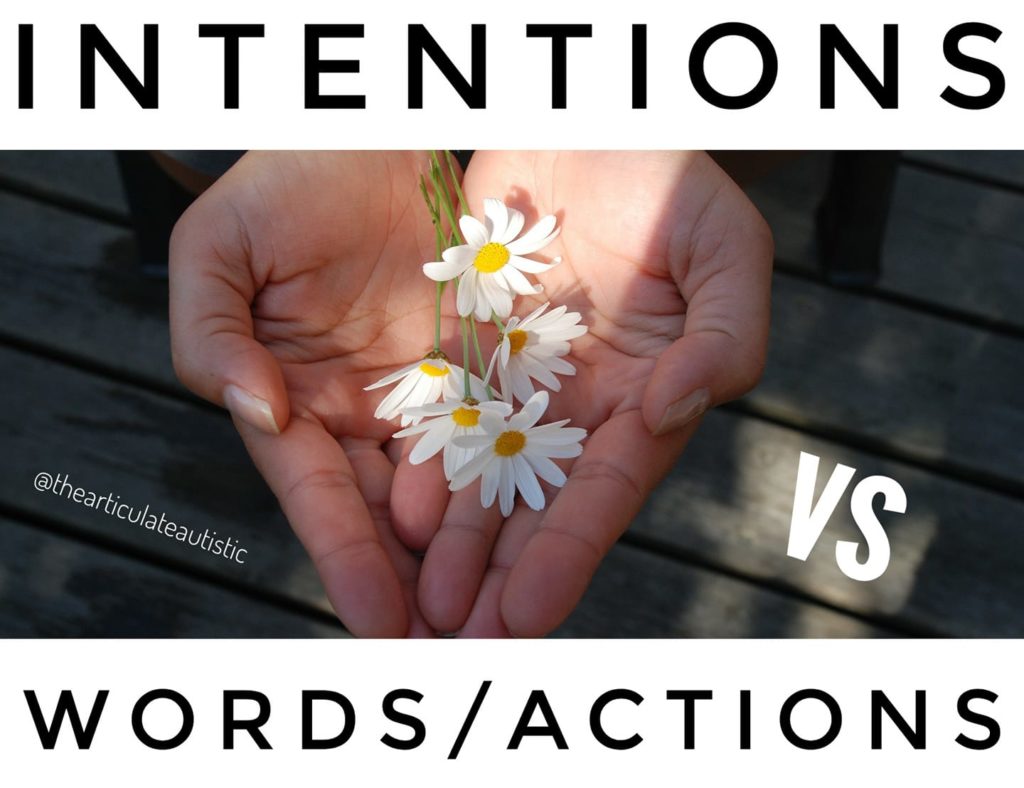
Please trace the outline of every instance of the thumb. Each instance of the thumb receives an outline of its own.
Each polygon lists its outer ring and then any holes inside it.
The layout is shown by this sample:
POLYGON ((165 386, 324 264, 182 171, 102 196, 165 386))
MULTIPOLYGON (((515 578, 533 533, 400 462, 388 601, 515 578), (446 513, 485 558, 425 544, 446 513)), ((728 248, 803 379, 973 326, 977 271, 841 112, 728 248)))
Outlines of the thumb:
POLYGON ((773 245, 768 227, 750 204, 751 219, 730 225, 727 239, 713 245, 715 252, 705 261, 690 260, 685 280, 678 284, 688 305, 683 335, 661 353, 644 395, 643 414, 645 425, 656 436, 673 432, 699 416, 709 408, 742 396, 756 385, 763 370, 768 336, 773 245))
POLYGON ((182 383, 199 396, 229 409, 233 415, 262 432, 276 434, 283 430, 289 420, 289 405, 280 364, 270 351, 254 338, 251 305, 259 289, 253 275, 245 226, 237 213, 224 203, 213 189, 198 199, 179 221, 171 238, 169 272, 171 348, 175 371, 182 383))

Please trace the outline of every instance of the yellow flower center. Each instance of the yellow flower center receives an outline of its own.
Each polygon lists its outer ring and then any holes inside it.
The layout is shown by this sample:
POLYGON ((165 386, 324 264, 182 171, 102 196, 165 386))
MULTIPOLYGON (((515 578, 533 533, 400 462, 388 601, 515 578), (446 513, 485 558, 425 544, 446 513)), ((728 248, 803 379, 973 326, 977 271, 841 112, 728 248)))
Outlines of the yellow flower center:
POLYGON ((513 354, 520 352, 526 344, 528 337, 527 332, 519 329, 514 329, 507 334, 507 338, 509 339, 511 352, 513 354))
POLYGON ((478 425, 480 414, 478 410, 470 408, 459 407, 451 413, 452 420, 459 426, 464 427, 474 427, 478 425))
POLYGON ((500 456, 506 457, 510 457, 519 453, 524 447, 526 443, 526 437, 521 431, 504 431, 497 439, 495 443, 495 453, 500 456))
POLYGON ((422 362, 419 367, 420 371, 424 374, 433 377, 443 377, 447 375, 449 371, 448 366, 444 365, 443 367, 439 368, 428 362, 422 362))
POLYGON ((510 253, 504 245, 495 242, 491 242, 486 244, 480 249, 475 258, 473 265, 482 273, 493 273, 501 269, 508 261, 510 257, 510 253))

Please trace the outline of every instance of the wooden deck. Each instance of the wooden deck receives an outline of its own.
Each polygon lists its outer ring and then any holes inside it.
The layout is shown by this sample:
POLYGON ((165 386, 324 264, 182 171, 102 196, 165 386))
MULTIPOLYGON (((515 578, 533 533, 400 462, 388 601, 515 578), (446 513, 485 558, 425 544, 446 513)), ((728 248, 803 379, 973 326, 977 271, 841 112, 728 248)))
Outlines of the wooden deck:
MULTIPOLYGON (((824 158, 815 154, 757 186, 752 193, 774 227, 778 251, 770 358, 763 384, 745 400, 712 413, 675 469, 601 569, 583 603, 558 634, 566 636, 1023 636, 1024 625, 1024 154, 908 153, 901 168, 879 285, 856 293, 825 286, 817 277, 812 240, 812 209, 821 191, 824 158), (806 564, 785 557, 797 461, 801 449, 856 467, 861 475, 884 473, 902 482, 910 501, 907 515, 887 519, 893 562, 881 580, 865 584, 846 579, 835 566, 831 539, 823 539, 806 564)), ((132 237, 111 153, 0 153, 0 636, 343 636, 306 557, 223 414, 188 395, 174 380, 168 350, 166 283, 142 276, 134 262, 132 237), (190 527, 230 534, 250 549, 246 565, 236 565, 32 487, 39 471, 68 474, 75 484, 165 511, 190 527)), ((840 510, 826 536, 856 533, 840 510)))

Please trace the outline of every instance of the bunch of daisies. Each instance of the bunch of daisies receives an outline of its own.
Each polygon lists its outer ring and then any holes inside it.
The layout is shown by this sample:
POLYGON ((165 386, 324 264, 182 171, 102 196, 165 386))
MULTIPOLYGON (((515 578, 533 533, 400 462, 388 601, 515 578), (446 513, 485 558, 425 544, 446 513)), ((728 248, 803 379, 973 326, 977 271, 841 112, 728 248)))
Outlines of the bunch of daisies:
POLYGON ((549 403, 549 393, 535 384, 557 391, 562 387, 557 376, 576 374, 567 358, 571 341, 587 332, 579 313, 545 303, 525 316, 512 315, 517 295, 537 296, 544 290, 527 275, 541 275, 561 262, 557 257, 548 264, 527 257, 549 245, 559 234, 555 216, 545 216, 524 232, 525 216, 498 199, 484 199, 483 222, 469 213, 450 152, 443 154, 431 153, 429 179, 421 176, 421 191, 436 232, 436 260, 422 265, 423 274, 436 283, 434 346, 425 357, 382 378, 366 390, 394 385, 374 414, 384 420, 399 419, 402 428, 394 437, 420 436, 408 459, 417 465, 443 452, 443 470, 453 492, 464 488, 480 477, 482 506, 491 507, 497 498, 503 516, 511 515, 517 490, 531 509, 542 510, 546 500, 537 478, 561 487, 567 478, 553 459, 579 457, 586 430, 567 426, 569 419, 540 425, 549 403), (454 364, 441 349, 441 303, 449 289, 461 322, 462 366, 454 364), (476 324, 493 322, 500 333, 489 362, 486 366, 476 324), (472 372, 471 345, 479 375, 472 372))

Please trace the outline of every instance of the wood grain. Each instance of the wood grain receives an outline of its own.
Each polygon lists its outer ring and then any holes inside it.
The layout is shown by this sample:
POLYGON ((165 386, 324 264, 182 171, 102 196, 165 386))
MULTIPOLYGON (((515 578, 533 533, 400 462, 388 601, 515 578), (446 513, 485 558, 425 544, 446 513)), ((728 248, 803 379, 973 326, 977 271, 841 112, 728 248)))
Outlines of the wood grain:
POLYGON ((34 528, 0 516, 0 637, 343 637, 344 630, 297 613, 288 612, 213 585, 34 528))

